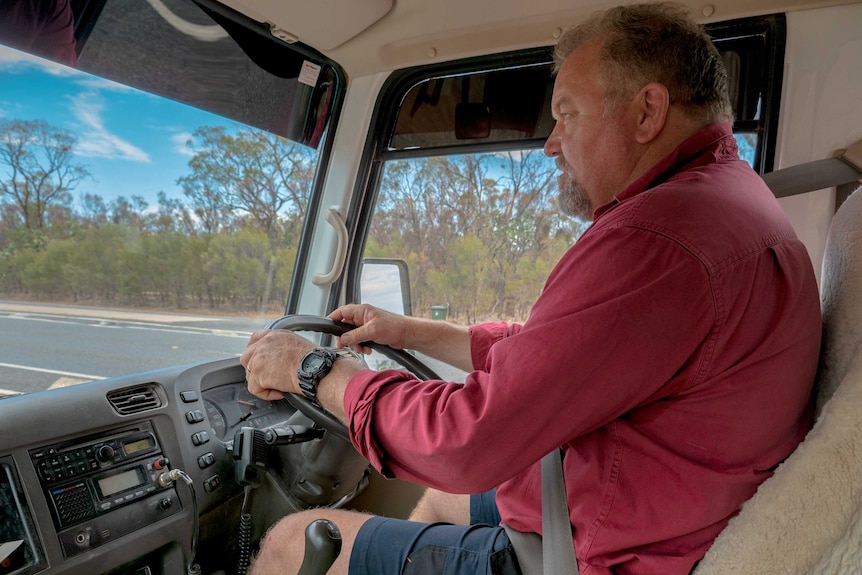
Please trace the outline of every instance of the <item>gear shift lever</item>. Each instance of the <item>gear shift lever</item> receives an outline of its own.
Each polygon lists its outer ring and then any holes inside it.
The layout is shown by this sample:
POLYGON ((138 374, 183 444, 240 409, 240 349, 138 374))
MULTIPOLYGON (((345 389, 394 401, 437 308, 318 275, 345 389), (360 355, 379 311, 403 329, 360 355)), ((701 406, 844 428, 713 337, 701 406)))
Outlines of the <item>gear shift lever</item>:
POLYGON ((327 519, 318 519, 309 524, 305 531, 305 553, 298 575, 325 575, 340 553, 342 545, 341 535, 336 525, 327 519))

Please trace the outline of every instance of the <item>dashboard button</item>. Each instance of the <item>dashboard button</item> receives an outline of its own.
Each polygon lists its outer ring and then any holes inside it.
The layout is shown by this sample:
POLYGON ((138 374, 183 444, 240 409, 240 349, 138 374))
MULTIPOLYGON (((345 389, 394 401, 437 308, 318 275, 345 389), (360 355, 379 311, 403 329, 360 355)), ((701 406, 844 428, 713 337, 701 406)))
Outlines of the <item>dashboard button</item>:
POLYGON ((204 481, 204 486, 206 491, 211 492, 219 488, 220 486, 220 479, 217 475, 209 478, 204 481))
POLYGON ((185 416, 188 423, 198 423, 204 421, 204 413, 200 410, 194 410, 186 412, 185 416))
POLYGON ((192 403, 198 401, 199 398, 197 392, 193 391, 184 391, 180 393, 180 397, 184 403, 192 403))
POLYGON ((207 443, 209 440, 209 436, 206 431, 202 431, 196 433, 191 436, 194 445, 201 445, 207 443))
POLYGON ((201 469, 208 467, 214 464, 215 460, 215 456, 212 452, 208 452, 198 458, 198 464, 201 469))

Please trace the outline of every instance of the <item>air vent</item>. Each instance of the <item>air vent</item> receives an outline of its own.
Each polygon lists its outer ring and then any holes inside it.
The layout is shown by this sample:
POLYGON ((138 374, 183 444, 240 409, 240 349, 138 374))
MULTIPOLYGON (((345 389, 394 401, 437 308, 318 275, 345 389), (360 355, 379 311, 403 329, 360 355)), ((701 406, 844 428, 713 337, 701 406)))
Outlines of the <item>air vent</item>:
POLYGON ((118 413, 122 415, 127 415, 155 409, 161 407, 163 404, 162 400, 156 390, 156 384, 146 384, 113 391, 107 394, 107 399, 118 413))

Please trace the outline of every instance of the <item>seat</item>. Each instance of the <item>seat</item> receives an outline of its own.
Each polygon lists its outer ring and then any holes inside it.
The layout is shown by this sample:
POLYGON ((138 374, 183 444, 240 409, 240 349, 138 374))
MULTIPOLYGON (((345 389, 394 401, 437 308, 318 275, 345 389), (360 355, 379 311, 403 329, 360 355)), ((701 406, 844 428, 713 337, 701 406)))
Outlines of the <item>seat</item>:
POLYGON ((825 249, 821 285, 824 337, 816 388, 816 419, 813 428, 795 451, 758 490, 719 536, 693 575, 768 574, 816 574, 821 575, 862 573, 862 348, 862 193, 856 192, 845 201, 832 220, 825 249))

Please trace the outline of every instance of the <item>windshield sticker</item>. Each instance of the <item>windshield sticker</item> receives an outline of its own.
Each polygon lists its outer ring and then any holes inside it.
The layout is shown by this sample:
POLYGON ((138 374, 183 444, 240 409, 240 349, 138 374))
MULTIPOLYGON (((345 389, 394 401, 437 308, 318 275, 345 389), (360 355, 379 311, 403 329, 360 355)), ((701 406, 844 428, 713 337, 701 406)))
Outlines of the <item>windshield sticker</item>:
POLYGON ((321 66, 305 60, 303 63, 301 71, 298 78, 299 82, 313 87, 316 86, 319 75, 321 70, 321 66))

